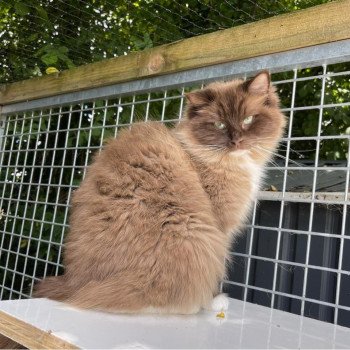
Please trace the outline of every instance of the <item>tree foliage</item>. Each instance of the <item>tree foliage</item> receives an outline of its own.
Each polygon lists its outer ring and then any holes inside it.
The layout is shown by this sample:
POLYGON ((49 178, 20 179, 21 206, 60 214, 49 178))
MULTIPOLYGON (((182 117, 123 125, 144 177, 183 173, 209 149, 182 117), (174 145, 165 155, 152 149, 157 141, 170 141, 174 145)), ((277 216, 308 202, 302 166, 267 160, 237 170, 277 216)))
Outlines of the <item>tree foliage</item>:
POLYGON ((140 50, 165 43, 250 22, 277 14, 291 11, 329 1, 325 0, 306 1, 290 0, 269 1, 265 0, 252 1, 224 0, 189 0, 185 2, 178 0, 33 0, 2 0, 0 11, 0 82, 8 82, 20 80, 33 76, 44 74, 47 67, 53 66, 61 70, 111 57, 118 56, 134 50, 140 50))

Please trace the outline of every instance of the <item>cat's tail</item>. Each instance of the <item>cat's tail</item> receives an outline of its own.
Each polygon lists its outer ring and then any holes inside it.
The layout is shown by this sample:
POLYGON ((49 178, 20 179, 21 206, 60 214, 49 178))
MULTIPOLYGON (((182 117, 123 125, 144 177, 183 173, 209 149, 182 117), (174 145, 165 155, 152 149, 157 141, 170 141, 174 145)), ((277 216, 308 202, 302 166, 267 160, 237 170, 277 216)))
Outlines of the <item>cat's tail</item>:
POLYGON ((90 281, 83 285, 76 285, 73 287, 71 283, 67 283, 67 279, 65 275, 54 277, 50 277, 46 278, 37 284, 34 290, 33 296, 37 298, 48 298, 58 301, 65 302, 77 307, 89 309, 96 309, 109 311, 128 312, 136 312, 144 307, 143 288, 139 287, 140 281, 135 277, 123 278, 121 273, 118 279, 112 278, 101 281, 90 281))
POLYGON ((136 276, 129 276, 125 278, 121 272, 117 278, 111 278, 101 281, 90 281, 80 288, 77 288, 67 300, 68 303, 79 308, 101 310, 110 312, 129 313, 134 313, 139 311, 146 307, 147 302, 146 302, 142 286, 145 285, 138 280, 136 276))
POLYGON ((37 298, 47 298, 59 301, 65 301, 70 297, 71 293, 70 289, 67 284, 64 275, 60 276, 46 278, 40 282, 35 286, 33 296, 37 298))

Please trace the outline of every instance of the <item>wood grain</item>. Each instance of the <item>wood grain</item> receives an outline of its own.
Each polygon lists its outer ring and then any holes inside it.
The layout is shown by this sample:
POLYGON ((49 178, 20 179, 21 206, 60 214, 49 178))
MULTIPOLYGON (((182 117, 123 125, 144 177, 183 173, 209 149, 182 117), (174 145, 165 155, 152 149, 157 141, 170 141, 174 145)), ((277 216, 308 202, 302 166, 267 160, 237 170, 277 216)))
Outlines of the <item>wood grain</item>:
POLYGON ((75 346, 51 334, 49 330, 46 332, 39 329, 31 325, 12 316, 0 311, 0 334, 30 349, 79 349, 75 346))
POLYGON ((0 86, 0 105, 29 100, 118 83, 158 75, 170 73, 232 61, 301 48, 350 38, 349 16, 350 12, 350 0, 339 0, 334 2, 320 5, 307 9, 283 15, 273 17, 256 22, 179 41, 139 52, 134 52, 127 55, 79 67, 51 75, 0 86))

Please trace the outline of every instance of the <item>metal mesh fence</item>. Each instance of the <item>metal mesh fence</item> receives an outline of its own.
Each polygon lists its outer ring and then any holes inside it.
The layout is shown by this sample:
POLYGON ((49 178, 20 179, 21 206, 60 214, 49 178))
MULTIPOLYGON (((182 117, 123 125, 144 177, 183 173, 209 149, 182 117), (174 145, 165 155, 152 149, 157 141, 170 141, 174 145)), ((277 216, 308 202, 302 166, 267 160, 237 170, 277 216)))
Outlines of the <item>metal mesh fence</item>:
MULTIPOLYGON (((289 124, 276 158, 268 165, 266 179, 245 232, 232 249, 233 260, 222 288, 233 297, 340 324, 350 326, 350 260, 346 253, 350 248, 349 192, 350 66, 342 57, 337 64, 311 61, 301 67, 289 62, 289 68, 273 66, 273 81, 281 98, 282 109, 289 119, 289 124)), ((184 93, 214 78, 247 75, 243 70, 229 73, 218 67, 204 69, 208 79, 198 79, 194 73, 188 73, 183 81, 175 76, 166 78, 169 86, 135 91, 129 83, 118 87, 123 93, 100 97, 91 97, 80 101, 56 103, 48 98, 42 106, 26 104, 26 109, 13 107, 1 117, 0 229, 2 233, 0 239, 1 258, 0 269, 1 299, 29 297, 33 289, 33 284, 44 276, 61 273, 64 269, 61 263, 64 235, 68 228, 69 206, 71 195, 82 179, 93 154, 99 150, 107 138, 117 136, 118 131, 140 121, 155 120, 171 126, 181 117, 184 105, 184 93)), ((260 66, 252 65, 249 69, 252 73, 260 66)), ((259 62, 267 66, 262 57, 259 62)))

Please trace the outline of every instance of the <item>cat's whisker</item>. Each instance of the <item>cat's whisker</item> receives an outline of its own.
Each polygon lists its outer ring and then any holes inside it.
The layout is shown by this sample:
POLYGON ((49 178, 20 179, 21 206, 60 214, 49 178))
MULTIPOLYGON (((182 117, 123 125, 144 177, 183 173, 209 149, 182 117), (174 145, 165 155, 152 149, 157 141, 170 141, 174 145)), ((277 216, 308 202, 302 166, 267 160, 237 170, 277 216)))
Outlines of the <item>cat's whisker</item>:
MULTIPOLYGON (((282 173, 286 172, 285 171, 285 169, 281 168, 281 165, 277 163, 271 159, 270 158, 269 163, 273 164, 275 169, 273 170, 280 171, 282 173)), ((297 176, 297 174, 292 173, 288 173, 288 176, 294 178, 298 177, 297 176)), ((256 148, 255 147, 255 151, 259 153, 260 154, 264 154, 256 148)), ((308 169, 307 169, 306 171, 313 171, 308 169)))
MULTIPOLYGON (((277 170, 282 172, 283 173, 284 171, 279 164, 274 161, 272 160, 274 159, 270 159, 269 161, 276 169, 277 170)), ((254 150, 261 155, 264 155, 263 152, 260 151, 254 147, 252 147, 256 149, 254 150)))
MULTIPOLYGON (((297 155, 301 158, 304 158, 304 154, 300 152, 309 152, 314 151, 317 149, 300 150, 299 152, 295 150, 289 146, 290 153, 291 152, 297 155)), ((286 143, 289 141, 285 140, 281 140, 279 144, 277 148, 277 149, 282 148, 283 148, 286 150, 288 147, 288 146, 286 143)), ((267 140, 274 139, 271 137, 265 137, 267 138, 262 138, 256 139, 257 142, 267 140)))
MULTIPOLYGON (((290 151, 300 156, 300 157, 304 157, 304 155, 300 152, 311 152, 316 150, 316 148, 312 149, 302 150, 299 152, 293 149, 289 146, 290 151)), ((279 143, 278 148, 283 147, 286 149, 287 148, 288 148, 287 142, 289 142, 289 140, 280 140, 279 143)), ((275 138, 269 137, 265 137, 267 138, 261 138, 255 140, 257 141, 270 140, 275 138)))
MULTIPOLYGON (((274 165, 275 169, 273 170, 277 170, 280 171, 282 173, 284 173, 285 169, 281 169, 281 165, 280 165, 271 159, 269 162, 274 165)), ((289 177, 297 177, 297 173, 296 173, 293 172, 288 174, 289 177)), ((260 151, 256 148, 255 147, 255 151, 261 154, 262 152, 260 151)), ((313 170, 306 169, 301 170, 304 171, 311 171, 313 170)), ((324 175, 325 174, 321 174, 320 176, 324 175)))
POLYGON ((265 152, 270 153, 270 154, 285 160, 287 160, 292 163, 296 164, 297 166, 305 168, 304 167, 306 166, 302 164, 291 159, 287 159, 287 158, 281 155, 267 149, 261 147, 257 145, 255 147, 265 152))
POLYGON ((282 170, 280 165, 278 163, 271 159, 270 162, 276 169, 277 170, 281 171, 282 172, 284 171, 282 170))
MULTIPOLYGON (((305 156, 301 153, 297 151, 296 151, 289 147, 289 148, 290 152, 291 152, 298 155, 298 156, 303 157, 305 156)), ((278 150, 280 147, 284 147, 283 151, 287 151, 286 150, 288 147, 289 146, 285 145, 282 144, 278 146, 278 150)))
POLYGON ((275 140, 275 138, 269 137, 257 137, 259 138, 255 138, 254 141, 271 140, 275 140))
POLYGON ((304 165, 291 159, 288 159, 284 156, 268 150, 259 148, 263 151, 266 152, 267 152, 274 156, 284 160, 288 160, 286 161, 293 163, 299 167, 304 167, 304 165))
POLYGON ((196 150, 201 151, 218 152, 226 150, 223 148, 208 147, 204 147, 198 146, 199 147, 192 146, 184 147, 186 146, 182 147, 186 150, 191 151, 196 150))

